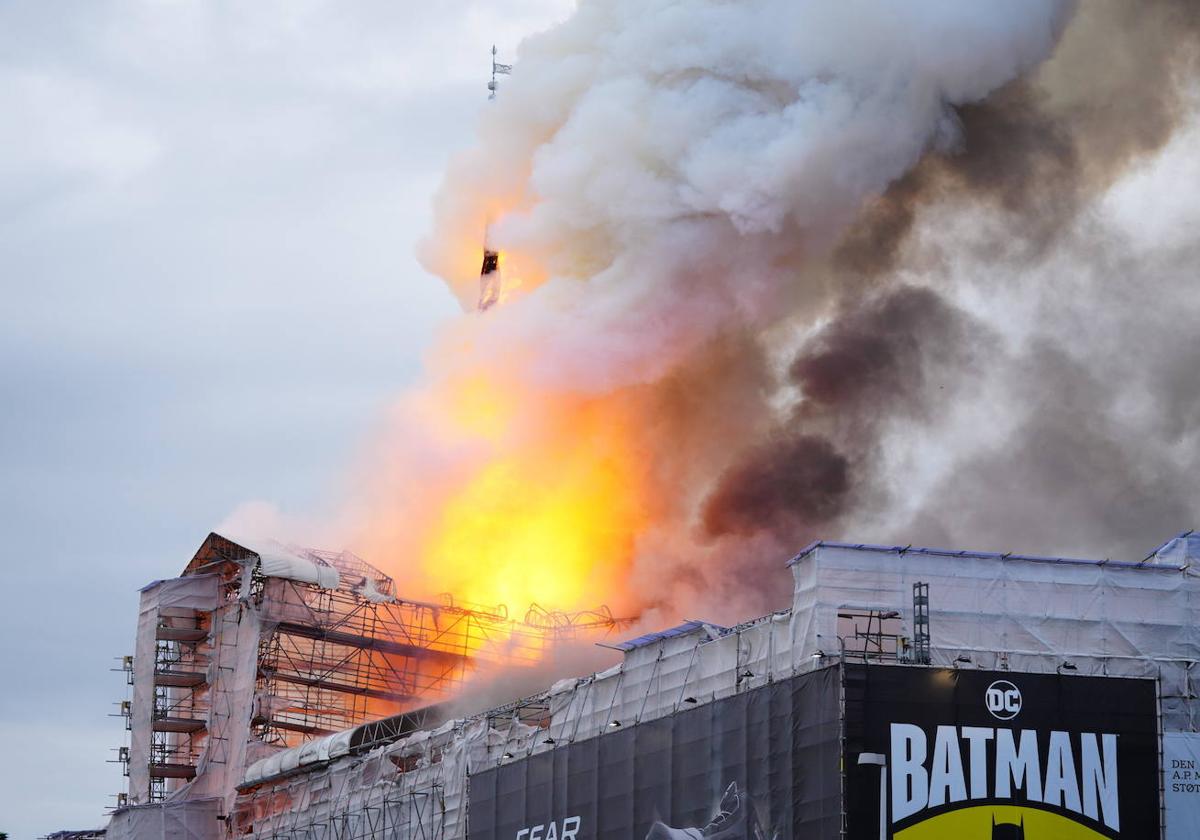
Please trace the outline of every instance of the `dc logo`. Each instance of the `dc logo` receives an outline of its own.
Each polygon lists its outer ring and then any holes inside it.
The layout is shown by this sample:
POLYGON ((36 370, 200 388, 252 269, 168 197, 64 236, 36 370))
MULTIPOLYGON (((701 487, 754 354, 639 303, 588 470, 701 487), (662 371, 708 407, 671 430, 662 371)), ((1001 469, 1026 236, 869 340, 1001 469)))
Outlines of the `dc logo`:
POLYGON ((987 709, 992 716, 1000 720, 1012 720, 1022 709, 1022 697, 1020 691, 1012 682, 1001 680, 991 683, 985 693, 985 700, 987 709))

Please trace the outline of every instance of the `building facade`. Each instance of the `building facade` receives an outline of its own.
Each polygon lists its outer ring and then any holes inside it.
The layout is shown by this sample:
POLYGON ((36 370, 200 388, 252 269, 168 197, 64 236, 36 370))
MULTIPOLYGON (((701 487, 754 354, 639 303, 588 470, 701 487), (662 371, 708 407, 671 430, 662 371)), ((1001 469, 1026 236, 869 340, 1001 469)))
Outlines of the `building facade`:
MULTIPOLYGON (((324 644, 344 644, 310 601, 331 582, 317 573, 241 558, 235 596, 233 570, 200 558, 179 581, 210 576, 215 580, 148 588, 134 667, 134 708, 138 709, 143 638, 164 628, 207 632, 208 682, 192 684, 180 675, 197 672, 187 661, 169 659, 168 698, 207 693, 206 730, 161 740, 177 753, 155 753, 155 742, 131 744, 130 782, 146 789, 147 798, 116 811, 109 837, 390 838, 514 838, 518 840, 744 838, 1139 838, 1200 836, 1197 706, 1193 680, 1200 644, 1199 538, 1185 533, 1136 563, 821 542, 807 548, 791 562, 794 584, 791 608, 729 628, 696 621, 620 643, 621 661, 605 672, 560 681, 532 697, 465 718, 446 718, 443 708, 406 707, 408 676, 388 684, 394 713, 377 719, 369 702, 341 729, 324 704, 276 693, 280 683, 323 691, 263 665, 279 626, 325 629, 286 633, 324 644), (258 613, 222 658, 221 605, 247 600, 258 613), (152 797, 155 761, 196 768, 191 779, 168 776, 161 799, 152 797), (187 613, 200 597, 219 603, 206 620, 187 613), (251 698, 215 715, 221 693, 251 698), (270 611, 251 602, 273 586, 298 593, 262 596, 270 611), (148 775, 135 775, 133 763, 145 757, 148 775), (165 829, 172 811, 186 827, 165 829), (225 661, 233 689, 220 686, 225 661)), ((387 600, 385 581, 365 582, 340 572, 334 591, 387 600)), ((150 721, 182 719, 173 706, 150 721)))

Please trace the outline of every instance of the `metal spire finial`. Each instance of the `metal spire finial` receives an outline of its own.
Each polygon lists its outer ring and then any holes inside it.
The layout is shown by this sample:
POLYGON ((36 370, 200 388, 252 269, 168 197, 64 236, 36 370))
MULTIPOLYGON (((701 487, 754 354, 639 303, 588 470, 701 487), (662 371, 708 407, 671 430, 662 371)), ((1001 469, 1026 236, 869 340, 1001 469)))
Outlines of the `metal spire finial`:
POLYGON ((496 58, 498 50, 494 43, 492 49, 492 75, 487 87, 490 92, 489 96, 489 100, 494 100, 496 96, 497 82, 496 78, 498 74, 507 75, 511 74, 512 69, 512 65, 497 63, 496 58))

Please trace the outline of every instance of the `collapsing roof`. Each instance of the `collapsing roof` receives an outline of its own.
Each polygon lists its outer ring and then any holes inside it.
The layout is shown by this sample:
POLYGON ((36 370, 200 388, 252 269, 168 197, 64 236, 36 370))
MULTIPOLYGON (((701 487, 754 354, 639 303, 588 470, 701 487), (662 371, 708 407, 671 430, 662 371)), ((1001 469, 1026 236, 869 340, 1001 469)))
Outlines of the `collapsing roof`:
POLYGON ((184 576, 212 573, 224 566, 238 566, 246 574, 259 574, 264 577, 284 579, 318 586, 324 589, 342 589, 355 592, 371 600, 384 601, 392 599, 394 584, 391 578, 350 552, 328 552, 288 545, 272 540, 234 540, 214 532, 209 534, 183 572, 184 576))
POLYGON ((322 551, 267 541, 234 540, 212 532, 178 578, 156 581, 142 589, 134 656, 125 658, 132 698, 121 705, 130 735, 122 758, 130 784, 120 808, 216 798, 222 804, 212 813, 227 813, 242 780, 275 778, 358 752, 434 723, 438 713, 430 704, 446 698, 479 666, 532 666, 556 640, 609 632, 623 623, 603 607, 579 615, 532 608, 524 621, 509 619, 505 611, 460 606, 448 598, 434 604, 395 597, 393 580, 351 553, 322 551))

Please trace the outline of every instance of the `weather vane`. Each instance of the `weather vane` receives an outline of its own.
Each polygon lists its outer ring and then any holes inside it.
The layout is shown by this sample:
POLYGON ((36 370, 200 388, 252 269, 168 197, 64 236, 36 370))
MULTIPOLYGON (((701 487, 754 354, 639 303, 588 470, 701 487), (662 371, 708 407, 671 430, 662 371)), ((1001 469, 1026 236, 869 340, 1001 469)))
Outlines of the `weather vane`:
POLYGON ((497 48, 494 44, 491 51, 492 55, 492 74, 487 86, 490 92, 489 96, 489 100, 493 100, 496 98, 497 82, 497 75, 510 75, 512 70, 512 65, 497 63, 496 58, 498 52, 497 48))

